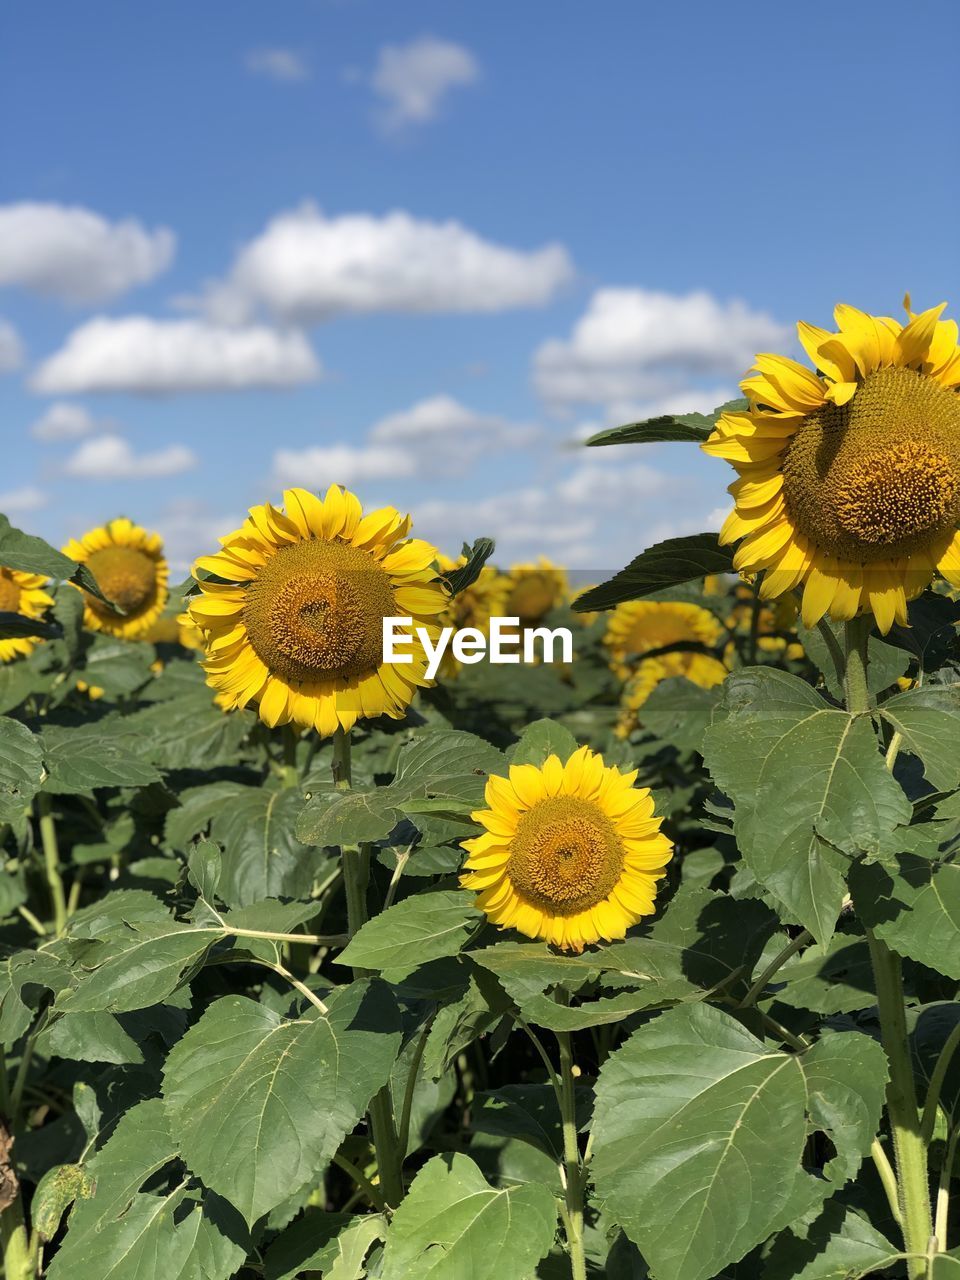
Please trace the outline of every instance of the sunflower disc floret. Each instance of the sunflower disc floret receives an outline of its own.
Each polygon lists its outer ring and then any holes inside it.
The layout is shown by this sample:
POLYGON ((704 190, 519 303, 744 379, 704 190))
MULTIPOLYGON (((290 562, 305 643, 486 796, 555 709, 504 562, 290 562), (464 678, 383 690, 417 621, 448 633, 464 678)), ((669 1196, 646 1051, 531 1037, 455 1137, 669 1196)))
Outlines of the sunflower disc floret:
POLYGON ((220 706, 230 709, 256 704, 261 718, 271 726, 292 722, 327 735, 351 727, 360 716, 402 718, 417 688, 426 685, 426 656, 416 640, 403 651, 413 655, 409 665, 383 662, 383 620, 387 617, 411 617, 410 634, 422 627, 435 642, 449 597, 436 572, 437 549, 424 541, 408 538, 411 520, 389 507, 364 516, 356 495, 333 485, 322 499, 300 488, 286 490, 283 509, 268 504, 253 508, 241 528, 222 539, 222 551, 199 559, 193 568, 203 594, 188 605, 188 616, 202 636, 207 656, 203 664, 220 706))
POLYGON ((553 754, 539 767, 529 764, 510 766, 508 777, 490 776, 484 793, 488 808, 471 815, 486 831, 462 844, 469 854, 460 883, 478 893, 478 905, 495 924, 579 953, 587 944, 624 937, 628 928, 653 911, 657 882, 663 877, 673 844, 662 834, 649 789, 634 787, 637 771, 623 774, 585 746, 574 752, 564 764, 553 754))
POLYGON ((940 572, 952 585, 960 585, 960 353, 957 323, 940 319, 945 304, 914 316, 907 298, 908 324, 872 316, 842 304, 835 309, 835 334, 801 322, 798 334, 816 372, 785 356, 758 355, 755 374, 740 384, 751 405, 747 413, 723 413, 704 451, 731 462, 741 477, 729 488, 736 506, 721 530, 721 542, 741 541, 733 565, 745 574, 763 572, 759 595, 768 600, 803 586, 802 619, 808 628, 827 615, 839 622, 872 611, 882 632, 907 621, 906 606, 940 572))

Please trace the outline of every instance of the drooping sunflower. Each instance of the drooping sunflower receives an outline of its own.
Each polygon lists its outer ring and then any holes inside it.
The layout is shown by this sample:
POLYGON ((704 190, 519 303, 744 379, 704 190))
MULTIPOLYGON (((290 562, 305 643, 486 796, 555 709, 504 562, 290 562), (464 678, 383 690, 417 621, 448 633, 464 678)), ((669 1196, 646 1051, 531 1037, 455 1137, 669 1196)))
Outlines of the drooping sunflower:
POLYGON ((439 632, 439 618, 450 602, 447 590, 435 574, 436 548, 422 540, 407 538, 412 519, 386 507, 364 516, 357 496, 333 484, 322 499, 298 487, 285 491, 283 510, 268 504, 252 508, 242 527, 221 539, 222 551, 198 559, 193 570, 215 576, 199 582, 202 594, 190 602, 187 613, 203 635, 207 657, 203 664, 219 705, 234 708, 257 704, 260 718, 271 726, 291 722, 327 735, 351 727, 358 718, 385 715, 401 719, 417 688, 426 685, 426 657, 414 633, 421 626, 435 643, 439 632), (411 664, 383 662, 383 618, 410 616, 414 642, 399 651, 412 656, 411 664))
POLYGON ((504 616, 519 617, 521 627, 534 626, 554 608, 565 600, 568 588, 567 577, 563 570, 554 565, 546 557, 540 557, 536 564, 519 564, 512 566, 509 572, 509 589, 504 606, 504 616))
MULTIPOLYGON (((39 619, 48 607, 54 602, 44 589, 46 577, 0 566, 0 612, 16 613, 31 619, 39 619)), ((0 662, 6 663, 31 653, 40 641, 34 637, 15 637, 0 640, 0 662)))
POLYGON ((672 854, 672 843, 660 831, 662 819, 656 817, 649 789, 634 787, 637 771, 624 774, 586 747, 580 747, 564 764, 553 754, 539 767, 529 764, 510 766, 508 777, 489 776, 484 797, 488 808, 471 816, 486 829, 482 835, 462 842, 468 853, 461 884, 478 892, 477 906, 502 929, 512 927, 528 937, 544 939, 562 949, 580 952, 586 944, 623 938, 628 928, 653 911, 656 887, 672 854))
POLYGON ((129 640, 141 640, 163 612, 168 596, 168 565, 164 557, 162 539, 123 517, 87 532, 79 541, 72 539, 62 548, 65 554, 88 566, 105 596, 123 609, 123 613, 84 591, 84 624, 91 629, 129 640))
POLYGON ((723 413, 703 450, 731 462, 741 477, 729 488, 736 505, 721 530, 721 542, 741 541, 733 562, 739 570, 764 573, 759 594, 769 600, 803 585, 802 618, 809 628, 826 615, 839 622, 871 611, 882 633, 907 620, 906 604, 929 584, 937 570, 953 584, 960 584, 960 353, 957 322, 939 320, 946 303, 914 315, 906 298, 907 325, 841 305, 834 310, 838 333, 800 323, 799 337, 817 372, 783 356, 759 354, 755 374, 740 384, 750 403, 748 413, 723 413))

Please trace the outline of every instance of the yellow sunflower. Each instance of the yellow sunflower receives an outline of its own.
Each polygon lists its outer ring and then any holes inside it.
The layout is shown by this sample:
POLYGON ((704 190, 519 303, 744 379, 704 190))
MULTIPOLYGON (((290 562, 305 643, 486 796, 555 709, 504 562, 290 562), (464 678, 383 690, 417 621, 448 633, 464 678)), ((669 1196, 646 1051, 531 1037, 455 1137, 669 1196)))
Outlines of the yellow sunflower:
MULTIPOLYGON (((53 600, 43 589, 46 583, 46 577, 0 566, 0 612, 16 613, 31 619, 39 619, 48 607, 52 606, 53 600)), ((6 663, 31 653, 40 641, 37 637, 16 637, 7 639, 0 639, 0 662, 6 663)))
POLYGON ((882 633, 907 620, 906 604, 928 585, 937 570, 952 583, 960 585, 960 396, 960 353, 957 322, 939 320, 946 303, 914 316, 907 297, 907 325, 841 305, 835 309, 836 334, 801 322, 798 335, 817 372, 783 356, 759 354, 755 374, 740 385, 750 402, 749 412, 723 414, 703 450, 731 462, 741 477, 729 488, 736 505, 719 534, 723 544, 742 539, 733 561, 738 570, 763 573, 760 596, 770 600, 803 585, 802 619, 809 628, 826 615, 840 622, 871 611, 882 633))
POLYGON ((519 564, 512 566, 509 572, 509 589, 504 607, 504 616, 519 618, 521 626, 534 626, 548 613, 566 599, 568 589, 566 573, 541 556, 536 564, 519 564))
POLYGON ((413 619, 408 632, 422 626, 435 643, 450 595, 435 573, 436 549, 425 541, 407 538, 412 520, 388 507, 363 516, 359 499, 333 484, 322 499, 298 487, 284 492, 284 510, 267 504, 253 508, 241 528, 221 539, 222 551, 198 559, 193 570, 216 576, 199 582, 202 594, 190 601, 187 612, 204 637, 208 684, 218 692, 218 705, 235 708, 257 702, 260 718, 271 726, 292 722, 330 736, 340 727, 348 730, 360 716, 402 718, 417 688, 426 685, 426 657, 418 641, 397 650, 413 657, 411 664, 383 662, 383 618, 405 616, 413 619))
POLYGON ((484 796, 488 808, 471 816, 486 829, 482 835, 462 842, 469 855, 460 881, 465 888, 478 891, 477 906, 502 929, 512 927, 528 937, 544 939, 562 949, 580 952, 586 944, 623 938, 628 928, 653 912, 657 881, 663 877, 673 846, 661 832, 649 789, 635 789, 636 770, 624 775, 586 747, 580 747, 564 764, 552 754, 540 768, 530 764, 510 766, 509 777, 490 776, 484 796))
MULTIPOLYGON (((506 616, 506 602, 510 589, 510 582, 507 576, 493 566, 485 565, 476 581, 450 600, 442 619, 443 625, 450 625, 459 630, 472 628, 488 636, 491 616, 506 616)), ((443 678, 456 678, 462 665, 452 651, 452 647, 448 647, 441 660, 440 673, 443 678)), ((437 557, 439 568, 445 573, 463 566, 467 562, 464 554, 455 560, 441 553, 437 557)))
POLYGON ((186 611, 176 615, 176 621, 178 628, 178 639, 181 646, 189 650, 198 651, 203 651, 204 647, 203 640, 203 634, 186 611))
MULTIPOLYGON (((611 612, 604 638, 612 668, 623 680, 635 673, 638 658, 642 660, 645 654, 679 643, 696 643, 713 649, 721 638, 721 626, 711 612, 693 603, 637 600, 621 603, 611 612)), ((654 660, 663 667, 664 676, 683 676, 706 688, 722 681, 727 669, 715 657, 687 651, 659 654, 654 660)))
POLYGON ((162 614, 168 595, 168 567, 159 535, 148 532, 125 518, 118 518, 88 532, 79 540, 71 540, 62 548, 65 554, 88 566, 104 595, 122 609, 122 613, 84 591, 84 623, 91 629, 129 640, 141 640, 162 614))

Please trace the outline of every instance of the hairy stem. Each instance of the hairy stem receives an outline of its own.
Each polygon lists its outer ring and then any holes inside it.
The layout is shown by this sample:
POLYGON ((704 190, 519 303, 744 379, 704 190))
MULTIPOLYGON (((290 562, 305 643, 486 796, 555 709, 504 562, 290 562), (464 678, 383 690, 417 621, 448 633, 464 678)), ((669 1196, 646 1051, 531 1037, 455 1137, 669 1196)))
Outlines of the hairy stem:
POLYGON ((55 932, 59 936, 65 931, 67 920, 67 906, 60 866, 58 844, 50 794, 41 791, 37 797, 37 807, 46 878, 49 887, 54 919, 55 932))
POLYGON ((569 1032, 556 1032, 559 1047, 560 1061, 561 1103, 565 1180, 564 1195, 566 1212, 565 1223, 573 1280, 586 1280, 586 1263, 584 1245, 584 1179, 577 1134, 575 1098, 575 1083, 571 1036, 569 1032))
MULTIPOLYGON (((385 1202, 391 1208, 396 1208, 403 1197, 402 1156, 397 1133, 390 1086, 386 1084, 370 1102, 368 1114, 369 1124, 377 1159, 380 1184, 385 1202)), ((367 920, 367 892, 371 855, 370 845, 362 842, 357 848, 344 847, 341 851, 348 924, 348 935, 351 939, 367 920)), ((338 727, 333 739, 333 755, 332 770, 335 787, 339 791, 350 791, 352 779, 350 734, 338 727)), ((367 977, 367 971, 354 967, 354 978, 367 977)))

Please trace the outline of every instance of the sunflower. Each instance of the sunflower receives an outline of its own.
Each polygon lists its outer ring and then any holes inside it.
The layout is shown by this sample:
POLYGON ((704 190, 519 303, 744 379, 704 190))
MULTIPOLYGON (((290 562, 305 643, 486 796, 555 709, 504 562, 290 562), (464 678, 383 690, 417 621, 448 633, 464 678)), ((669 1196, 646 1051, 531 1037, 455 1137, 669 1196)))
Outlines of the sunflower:
MULTIPOLYGON (((38 619, 54 601, 43 589, 47 580, 42 576, 0 566, 0 612, 16 613, 31 619, 38 619)), ((0 640, 0 662, 9 662, 32 652, 40 641, 34 637, 16 637, 0 640)))
POLYGON ((222 551, 197 560, 193 570, 214 576, 199 583, 202 594, 190 602, 187 613, 203 634, 208 684, 217 691, 219 705, 233 709, 257 702, 260 718, 270 726, 292 722, 330 736, 340 727, 348 730, 360 716, 402 718, 418 686, 426 685, 426 656, 416 640, 400 651, 414 658, 408 665, 383 662, 383 618, 406 615, 436 642, 440 617, 449 604, 449 593, 435 574, 436 549, 425 541, 407 538, 412 520, 390 507, 364 515, 357 497, 333 484, 322 499, 300 488, 285 490, 283 511, 269 504, 253 508, 241 528, 221 539, 222 551))
MULTIPOLYGON (((494 567, 485 564, 478 578, 468 587, 451 599, 441 621, 458 630, 472 628, 488 636, 491 616, 506 616, 506 602, 510 589, 510 579, 494 567)), ((440 674, 447 679, 456 677, 462 665, 449 646, 441 659, 440 674)), ((441 553, 437 557, 439 568, 446 573, 461 567, 467 562, 465 554, 455 560, 441 553)))
POLYGON ((123 613, 84 591, 84 623, 91 629, 129 640, 141 640, 162 614, 168 595, 167 583, 169 572, 159 535, 148 532, 125 518, 118 518, 88 532, 79 540, 71 540, 62 548, 65 554, 88 566, 104 595, 122 609, 123 613))
POLYGON ((741 477, 729 488, 736 505, 720 532, 722 544, 742 539, 733 561, 736 569, 763 573, 760 595, 771 600, 803 585, 802 619, 809 628, 826 615, 838 621, 872 612, 882 633, 907 620, 906 604, 928 585, 936 572, 960 586, 960 396, 960 353, 957 322, 939 320, 946 303, 914 316, 907 297, 907 325, 841 305, 834 311, 839 333, 800 323, 799 337, 817 372, 783 356, 759 354, 755 374, 740 384, 750 403, 748 413, 723 413, 703 450, 731 462, 741 477))
POLYGON ((203 634, 185 610, 176 616, 176 621, 178 628, 178 640, 181 646, 189 650, 198 651, 203 651, 204 647, 203 640, 203 634))
MULTIPOLYGON (((660 602, 639 600, 621 603, 612 611, 603 640, 609 654, 611 668, 624 680, 635 674, 638 658, 642 660, 645 654, 679 643, 695 643, 711 649, 720 641, 721 627, 713 614, 698 605, 682 602, 660 602)), ((690 651, 657 654, 655 660, 663 669, 662 677, 683 676, 706 688, 723 681, 727 670, 717 658, 690 651)))
POLYGON ((512 566, 509 572, 509 589, 504 606, 504 616, 519 618, 521 627, 534 626, 554 608, 566 599, 568 589, 566 574, 543 556, 534 564, 519 564, 512 566))
POLYGON ((564 764, 552 754, 540 768, 530 764, 510 766, 508 777, 489 776, 484 797, 488 808, 471 816, 486 829, 482 835, 462 842, 469 855, 460 881, 465 888, 478 891, 477 906, 502 929, 512 927, 529 937, 544 939, 565 950, 581 951, 586 944, 623 938, 628 928, 653 912, 657 881, 663 877, 673 844, 662 834, 649 789, 635 789, 636 770, 624 775, 586 747, 580 747, 564 764))

